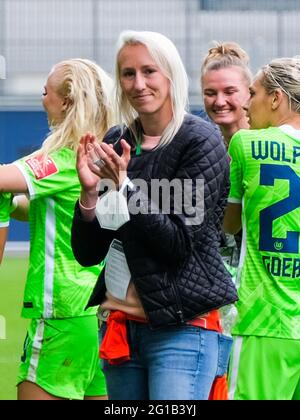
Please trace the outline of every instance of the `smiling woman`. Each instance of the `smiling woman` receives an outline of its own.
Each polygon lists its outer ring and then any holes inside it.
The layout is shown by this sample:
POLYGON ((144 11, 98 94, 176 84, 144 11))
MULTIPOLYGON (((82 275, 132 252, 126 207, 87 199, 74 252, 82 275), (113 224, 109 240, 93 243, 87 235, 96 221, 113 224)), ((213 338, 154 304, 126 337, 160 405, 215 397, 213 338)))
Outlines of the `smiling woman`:
POLYGON ((94 136, 87 135, 82 138, 77 160, 77 165, 81 186, 81 198, 76 207, 72 232, 73 251, 80 264, 87 266, 97 263, 106 256, 106 265, 89 302, 91 306, 101 304, 102 330, 102 343, 100 351, 108 386, 109 398, 121 400, 171 400, 208 399, 212 384, 217 375, 222 375, 228 354, 220 342, 227 341, 227 350, 231 345, 231 340, 221 335, 218 308, 236 300, 235 288, 221 260, 218 243, 218 228, 226 199, 228 184, 228 159, 224 145, 218 132, 211 124, 186 112, 188 92, 188 78, 177 49, 169 39, 159 33, 126 31, 120 35, 116 60, 117 99, 120 122, 126 121, 126 126, 115 127, 109 131, 100 146, 94 136), (183 188, 171 188, 167 198, 169 204, 168 211, 162 202, 162 192, 151 194, 141 187, 141 181, 147 186, 158 180, 173 182, 183 188), (198 201, 199 191, 204 205, 200 217, 194 217, 195 213, 184 211, 183 195, 190 203, 198 201), (108 180, 113 183, 113 190, 99 196, 97 188, 100 177, 101 182, 108 180), (121 204, 118 209, 112 198, 117 196, 121 204), (109 215, 105 214, 103 203, 108 203, 109 215), (106 162, 101 168, 94 163, 99 160, 106 162), (224 293, 214 293, 222 289, 224 293))
POLYGON ((208 115, 220 128, 224 138, 225 143, 228 145, 233 134, 240 129, 249 127, 248 122, 243 106, 247 101, 249 97, 249 87, 252 77, 248 65, 249 58, 245 51, 236 43, 224 42, 209 50, 208 54, 204 59, 201 71, 201 82, 205 108, 208 115))
POLYGON ((119 54, 120 83, 123 92, 126 96, 130 104, 140 116, 141 122, 147 125, 147 130, 148 135, 155 136, 160 135, 163 130, 172 118, 172 109, 170 91, 170 82, 161 71, 145 46, 141 44, 129 45, 122 49, 119 54), (149 123, 148 121, 150 113, 157 122, 151 122, 151 125, 148 129, 149 123), (135 63, 132 62, 132 56, 136 57, 135 63))

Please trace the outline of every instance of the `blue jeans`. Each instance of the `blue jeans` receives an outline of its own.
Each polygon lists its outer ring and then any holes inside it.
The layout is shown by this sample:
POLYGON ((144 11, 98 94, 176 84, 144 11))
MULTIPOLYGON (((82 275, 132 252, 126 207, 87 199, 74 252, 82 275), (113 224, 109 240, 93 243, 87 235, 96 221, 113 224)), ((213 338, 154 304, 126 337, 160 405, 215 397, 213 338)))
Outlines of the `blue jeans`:
MULTIPOLYGON (((114 400, 204 400, 208 399, 212 384, 216 376, 222 376, 226 373, 232 340, 216 332, 191 326, 170 327, 154 331, 150 330, 147 324, 128 321, 128 339, 131 351, 131 360, 119 365, 109 365, 107 361, 103 359, 103 370, 106 377, 109 399, 114 400)), ((106 328, 105 322, 101 328, 102 337, 104 336, 106 328)))

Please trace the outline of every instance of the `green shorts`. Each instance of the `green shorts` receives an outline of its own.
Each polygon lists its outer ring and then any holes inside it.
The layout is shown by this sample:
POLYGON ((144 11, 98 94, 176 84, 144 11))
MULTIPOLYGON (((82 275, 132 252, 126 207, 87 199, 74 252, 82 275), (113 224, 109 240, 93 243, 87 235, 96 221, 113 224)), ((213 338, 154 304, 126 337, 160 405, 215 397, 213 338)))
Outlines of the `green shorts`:
POLYGON ((229 394, 231 399, 240 400, 300 400, 300 340, 285 339, 266 337, 252 336, 234 337, 234 340, 230 368, 229 382, 230 388, 229 394))
POLYGON ((24 352, 19 370, 18 383, 28 381, 36 384, 49 393, 60 398, 81 400, 86 396, 101 396, 106 395, 106 388, 104 376, 101 369, 99 355, 98 323, 96 315, 91 316, 63 319, 46 320, 40 319, 33 319, 29 327, 24 345, 24 352))

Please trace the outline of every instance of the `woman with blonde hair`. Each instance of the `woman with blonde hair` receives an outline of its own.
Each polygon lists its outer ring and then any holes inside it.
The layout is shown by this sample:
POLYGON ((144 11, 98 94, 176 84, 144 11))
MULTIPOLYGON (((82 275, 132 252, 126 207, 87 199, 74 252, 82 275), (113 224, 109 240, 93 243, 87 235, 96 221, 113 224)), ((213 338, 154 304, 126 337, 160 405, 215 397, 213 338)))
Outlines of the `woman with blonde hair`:
POLYGON ((224 224, 226 232, 235 233, 240 229, 243 219, 243 233, 241 269, 238 278, 239 287, 238 318, 233 330, 235 338, 231 369, 230 391, 233 399, 258 400, 300 400, 300 366, 299 362, 300 346, 300 291, 299 287, 300 271, 300 234, 299 230, 300 206, 300 58, 280 58, 272 61, 258 72, 250 88, 250 100, 245 106, 252 130, 241 130, 232 138, 229 149, 231 160, 231 186, 224 224))
MULTIPOLYGON (((221 42, 210 48, 203 60, 201 71, 201 87, 205 109, 208 115, 213 122, 218 125, 221 131, 225 145, 228 147, 232 136, 239 130, 249 128, 248 119, 243 107, 249 96, 249 88, 252 76, 249 67, 249 59, 248 54, 244 51, 240 45, 234 42, 221 42)), ((221 232, 221 253, 225 264, 234 279, 236 278, 238 264, 240 255, 241 237, 240 233, 234 236, 221 232)), ((236 311, 234 307, 228 307, 221 311, 223 325, 228 335, 235 319, 236 311)), ((226 390, 225 382, 224 378, 220 378, 214 385, 214 391, 216 395, 218 389, 226 390)), ((227 392, 223 392, 221 399, 227 399, 227 392)))
POLYGON ((248 128, 249 126, 247 117, 243 108, 243 106, 249 96, 249 87, 252 77, 249 67, 249 58, 247 54, 237 43, 229 42, 223 42, 210 49, 204 59, 201 70, 201 84, 205 110, 212 121, 220 127, 225 143, 228 147, 231 138, 234 133, 240 129, 248 128))
MULTIPOLYGON (((205 109, 208 115, 213 122, 218 125, 221 131, 225 145, 228 149, 232 137, 239 129, 249 129, 248 117, 243 107, 249 97, 249 87, 251 82, 252 76, 249 66, 249 56, 241 46, 234 42, 221 42, 210 48, 206 56, 204 57, 201 69, 201 86, 205 109)), ((221 243, 223 259, 233 277, 235 277, 240 255, 241 235, 239 234, 234 236, 222 234, 222 239, 221 243)))
POLYGON ((84 269, 74 260, 70 243, 72 216, 75 203, 80 193, 80 185, 76 171, 76 156, 81 136, 89 129, 101 139, 112 124, 112 113, 111 100, 112 80, 98 65, 89 60, 81 59, 70 59, 56 64, 50 72, 43 92, 43 104, 48 116, 50 132, 41 148, 33 154, 8 165, 0 167, 0 191, 27 194, 30 200, 29 216, 30 226, 30 260, 23 305, 22 316, 31 320, 24 346, 24 350, 18 378, 18 399, 103 399, 106 393, 105 383, 98 360, 98 327, 95 310, 85 310, 88 299, 101 269, 99 265, 84 269))
POLYGON ((232 342, 220 333, 218 308, 236 300, 235 288, 222 262, 218 249, 218 232, 228 190, 228 158, 221 137, 212 125, 186 112, 188 93, 188 79, 177 49, 169 39, 160 33, 126 31, 120 35, 116 60, 117 99, 120 123, 126 122, 124 128, 116 127, 109 131, 102 144, 96 144, 94 136, 83 136, 78 156, 78 171, 82 188, 80 200, 76 205, 72 236, 73 250, 78 261, 86 266, 98 263, 106 256, 106 265, 90 301, 90 305, 100 304, 103 321, 101 332, 103 339, 100 352, 107 381, 109 398, 124 400, 191 400, 207 399, 214 379, 226 364, 220 342, 232 342), (105 194, 101 186, 105 181, 112 189, 105 194), (100 179, 100 198, 96 187, 100 179))

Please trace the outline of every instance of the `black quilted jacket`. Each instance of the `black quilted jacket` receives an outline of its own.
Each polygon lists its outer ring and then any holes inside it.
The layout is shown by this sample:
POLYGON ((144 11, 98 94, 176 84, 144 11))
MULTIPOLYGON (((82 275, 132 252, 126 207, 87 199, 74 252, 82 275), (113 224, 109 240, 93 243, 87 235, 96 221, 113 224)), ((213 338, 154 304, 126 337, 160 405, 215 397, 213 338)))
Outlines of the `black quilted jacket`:
MULTIPOLYGON (((82 221, 78 202, 75 209, 72 231, 72 245, 74 254, 78 262, 85 267, 97 264, 105 258, 111 241, 115 238, 121 240, 135 287, 140 298, 151 328, 156 328, 181 324, 211 310, 224 306, 237 300, 237 294, 229 274, 223 264, 219 251, 219 233, 229 186, 229 163, 224 145, 216 129, 212 125, 197 117, 187 114, 180 129, 169 145, 150 152, 144 152, 138 156, 133 153, 128 169, 128 176, 132 180, 139 178, 150 184, 151 179, 184 180, 204 179, 204 203, 203 220, 201 224, 193 224, 193 219, 175 210, 172 202, 170 215, 159 211, 160 205, 152 202, 148 194, 137 188, 132 191, 127 190, 129 203, 133 200, 145 209, 156 205, 159 214, 131 214, 131 219, 116 232, 102 229, 96 219, 92 222, 82 221)), ((105 298, 104 270, 100 276, 90 300, 89 306, 101 304, 105 298)), ((119 128, 113 128, 106 137, 105 141, 112 144, 120 134, 119 128)), ((129 131, 125 130, 122 136, 134 147, 129 131)), ((193 199, 196 199, 196 188, 193 188, 193 199)))

